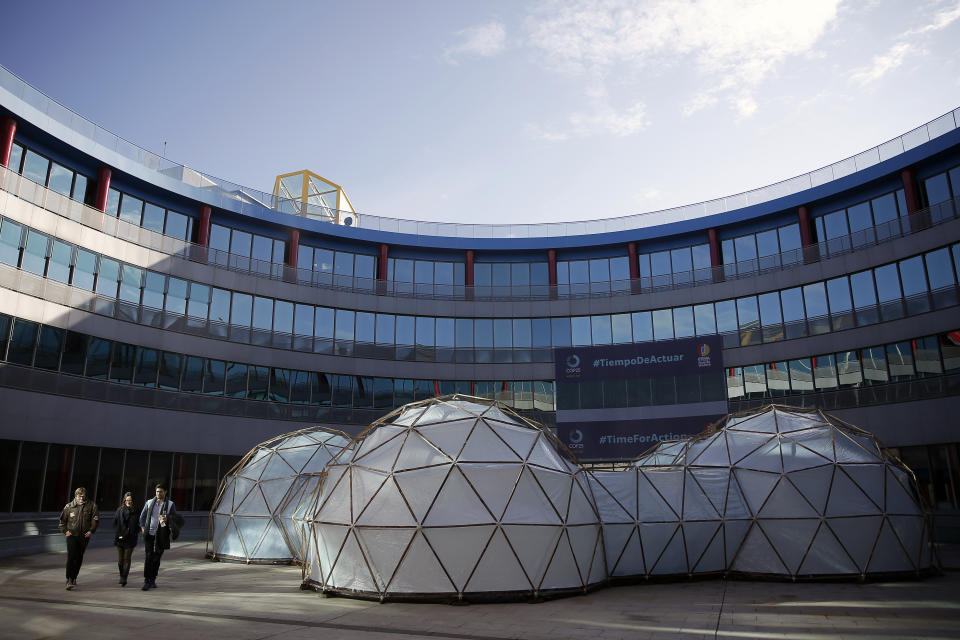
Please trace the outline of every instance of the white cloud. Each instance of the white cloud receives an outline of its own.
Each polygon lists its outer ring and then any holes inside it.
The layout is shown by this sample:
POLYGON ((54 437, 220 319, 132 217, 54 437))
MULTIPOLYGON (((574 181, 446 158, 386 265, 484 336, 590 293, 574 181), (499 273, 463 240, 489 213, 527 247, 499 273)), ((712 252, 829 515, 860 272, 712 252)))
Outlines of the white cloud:
POLYGON ((586 88, 585 92, 589 109, 569 114, 561 123, 548 126, 542 125, 527 125, 527 134, 531 137, 551 142, 562 141, 573 138, 583 138, 599 135, 611 135, 617 137, 629 137, 649 127, 646 105, 640 101, 622 109, 616 109, 611 105, 605 86, 599 82, 586 88))
POLYGON ((905 42, 895 43, 886 53, 875 56, 869 65, 854 70, 849 78, 855 83, 864 86, 880 79, 888 73, 900 67, 908 55, 914 51, 913 45, 905 42))
POLYGON ((945 29, 960 19, 960 0, 955 0, 952 5, 937 12, 930 22, 920 27, 907 30, 899 38, 885 53, 874 56, 870 64, 853 70, 850 76, 850 81, 862 86, 878 81, 890 72, 900 67, 909 56, 924 52, 922 47, 917 44, 932 36, 928 35, 945 29))
POLYGON ((444 59, 453 64, 457 63, 457 57, 464 56, 491 57, 496 56, 504 50, 506 45, 506 30, 503 24, 493 21, 485 24, 474 26, 455 32, 458 43, 446 49, 443 54, 444 59))
POLYGON ((650 67, 665 68, 691 60, 706 82, 683 108, 684 113, 691 114, 714 104, 722 97, 742 117, 748 117, 759 109, 752 91, 787 58, 809 53, 835 18, 841 0, 811 0, 789 3, 760 0, 705 0, 698 2, 667 0, 545 0, 527 19, 529 41, 555 69, 566 72, 602 74, 613 68, 634 72, 650 67))
POLYGON ((960 18, 960 1, 956 1, 952 6, 938 12, 930 23, 922 27, 907 32, 907 36, 932 32, 944 29, 960 18))

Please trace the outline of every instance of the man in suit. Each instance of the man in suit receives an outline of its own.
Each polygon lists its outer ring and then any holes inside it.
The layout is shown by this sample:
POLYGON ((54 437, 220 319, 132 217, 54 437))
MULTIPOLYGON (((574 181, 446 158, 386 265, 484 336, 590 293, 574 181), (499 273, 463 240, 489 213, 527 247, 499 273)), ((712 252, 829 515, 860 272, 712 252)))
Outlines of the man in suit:
POLYGON ((170 548, 170 543, 173 536, 170 530, 178 524, 179 520, 173 501, 167 499, 167 488, 165 484, 160 483, 155 486, 155 497, 147 501, 140 515, 139 520, 145 547, 144 582, 142 590, 146 591, 156 587, 156 580, 162 555, 165 550, 170 548))

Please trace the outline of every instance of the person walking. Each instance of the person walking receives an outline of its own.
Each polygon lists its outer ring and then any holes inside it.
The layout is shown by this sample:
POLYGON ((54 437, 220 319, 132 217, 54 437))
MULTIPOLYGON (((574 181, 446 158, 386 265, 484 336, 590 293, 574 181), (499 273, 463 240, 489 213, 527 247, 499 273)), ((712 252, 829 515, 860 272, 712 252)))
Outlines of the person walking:
POLYGON ((99 514, 97 506, 92 500, 88 501, 85 487, 78 487, 75 491, 75 499, 64 506, 59 519, 59 529, 66 537, 67 554, 66 573, 66 590, 73 590, 76 586, 76 582, 82 563, 85 550, 92 535, 96 531, 99 521, 99 514))
POLYGON ((147 501, 140 515, 139 522, 144 541, 145 553, 144 576, 144 583, 142 590, 146 591, 156 587, 156 580, 162 555, 165 549, 169 549, 171 540, 176 538, 176 534, 171 532, 173 527, 179 527, 181 519, 176 512, 174 502, 166 498, 167 490, 165 485, 161 483, 155 486, 155 497, 147 501))
POLYGON ((114 541, 118 554, 119 585, 126 586, 132 558, 133 551, 137 544, 140 532, 138 517, 134 508, 133 498, 131 492, 126 492, 121 503, 114 516, 113 522, 115 535, 114 541))

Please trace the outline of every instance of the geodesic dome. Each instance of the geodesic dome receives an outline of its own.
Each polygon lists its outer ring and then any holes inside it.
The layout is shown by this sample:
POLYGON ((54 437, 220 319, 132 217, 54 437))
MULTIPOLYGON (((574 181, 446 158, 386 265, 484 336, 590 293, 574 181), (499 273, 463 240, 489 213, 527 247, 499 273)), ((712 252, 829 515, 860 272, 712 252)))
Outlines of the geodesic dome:
POLYGON ((560 442, 548 431, 487 399, 453 395, 407 405, 371 425, 358 439, 356 446, 332 460, 314 502, 304 584, 317 590, 384 599, 413 598, 450 599, 517 599, 581 589, 606 580, 600 525, 585 473, 560 442))
POLYGON ((291 516, 306 496, 311 494, 317 483, 317 477, 329 461, 351 442, 351 438, 343 432, 322 427, 311 427, 278 436, 255 446, 224 476, 211 512, 207 551, 207 557, 251 563, 286 563, 303 561, 302 536, 298 534, 291 516))
POLYGON ((610 576, 653 576, 731 571, 744 574, 792 577, 849 576, 923 571, 932 567, 929 525, 918 499, 912 474, 899 460, 883 454, 874 436, 822 413, 772 405, 755 411, 723 418, 716 433, 658 445, 638 459, 632 471, 593 473, 593 488, 602 520, 610 576))

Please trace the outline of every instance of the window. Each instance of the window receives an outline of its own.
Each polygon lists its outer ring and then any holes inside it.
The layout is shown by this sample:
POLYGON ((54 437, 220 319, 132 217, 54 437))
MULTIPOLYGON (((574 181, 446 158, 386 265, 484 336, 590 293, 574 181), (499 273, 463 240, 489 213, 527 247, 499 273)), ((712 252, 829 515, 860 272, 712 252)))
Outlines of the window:
POLYGON ((142 227, 160 233, 164 233, 164 225, 165 213, 164 209, 154 204, 147 202, 143 208, 142 227))
POLYGON ((54 162, 51 166, 49 178, 47 185, 50 189, 65 196, 70 197, 72 189, 74 175, 73 171, 54 162))
POLYGON ((14 321, 13 329, 10 338, 7 354, 7 361, 14 364, 18 364, 26 366, 31 366, 33 362, 34 350, 37 340, 39 325, 36 323, 17 318, 14 321))
POLYGON ((25 158, 24 156, 22 175, 32 181, 40 185, 46 185, 50 161, 46 158, 27 148, 25 158))
POLYGON ((40 326, 39 337, 37 342, 34 366, 39 368, 56 371, 59 367, 61 351, 64 343, 64 337, 66 332, 62 329, 46 326, 40 326))
POLYGON ((693 308, 689 306, 673 308, 673 316, 675 337, 678 338, 690 337, 694 335, 694 327, 693 308))
POLYGON ((714 307, 712 303, 697 305, 694 308, 694 315, 697 335, 710 335, 716 333, 716 321, 714 313, 714 307))
POLYGON ((70 281, 70 270, 73 254, 73 247, 59 240, 54 239, 47 270, 47 277, 67 285, 70 281))
POLYGON ((121 200, 119 214, 120 219, 135 225, 141 225, 144 202, 139 199, 124 193, 121 200))
POLYGON ((47 236, 39 233, 31 229, 28 232, 21 263, 21 268, 36 275, 43 276, 45 272, 47 252, 49 246, 50 240, 47 236))
POLYGON ((21 235, 22 237, 22 227, 5 218, 0 225, 0 261, 8 265, 15 267, 19 266, 21 235))

